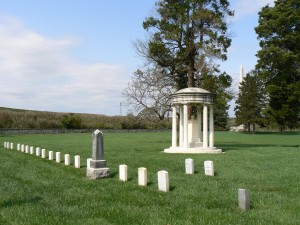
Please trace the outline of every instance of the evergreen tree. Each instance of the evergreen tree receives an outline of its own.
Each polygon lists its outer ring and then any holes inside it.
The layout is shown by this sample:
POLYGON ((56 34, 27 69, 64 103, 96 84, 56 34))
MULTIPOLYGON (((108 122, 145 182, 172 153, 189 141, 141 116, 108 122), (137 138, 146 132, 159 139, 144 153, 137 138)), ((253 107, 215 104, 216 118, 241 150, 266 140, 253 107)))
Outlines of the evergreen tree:
POLYGON ((253 132, 255 132, 255 124, 263 125, 264 122, 263 111, 265 108, 265 99, 263 83, 258 76, 257 71, 252 71, 248 73, 242 82, 239 89, 238 99, 236 101, 235 111, 236 117, 236 123, 240 125, 243 124, 247 128, 249 133, 251 129, 251 124, 253 132))
POLYGON ((181 89, 187 87, 195 87, 195 81, 197 76, 201 75, 201 70, 198 70, 197 65, 206 63, 208 59, 216 58, 226 60, 226 56, 227 48, 231 45, 231 40, 228 36, 227 31, 227 16, 233 16, 233 12, 229 8, 229 2, 226 0, 160 0, 156 2, 156 17, 150 17, 145 20, 143 24, 144 29, 152 32, 150 38, 146 43, 140 42, 136 43, 137 50, 149 61, 167 70, 170 78, 176 82, 177 89, 181 89))
POLYGON ((269 100, 269 105, 266 111, 270 119, 278 124, 281 131, 287 128, 294 128, 299 125, 300 115, 300 0, 277 0, 273 7, 267 6, 263 7, 259 14, 259 24, 255 29, 259 39, 261 50, 257 52, 258 60, 256 67, 260 72, 259 73, 265 84, 269 100))
POLYGON ((232 94, 230 89, 232 82, 232 78, 228 74, 224 73, 219 74, 218 76, 210 74, 212 72, 206 73, 203 71, 202 75, 202 79, 199 84, 200 87, 209 91, 215 94, 214 115, 214 122, 216 127, 220 129, 226 129, 227 123, 229 117, 228 112, 229 106, 228 102, 233 99, 233 94, 232 94))

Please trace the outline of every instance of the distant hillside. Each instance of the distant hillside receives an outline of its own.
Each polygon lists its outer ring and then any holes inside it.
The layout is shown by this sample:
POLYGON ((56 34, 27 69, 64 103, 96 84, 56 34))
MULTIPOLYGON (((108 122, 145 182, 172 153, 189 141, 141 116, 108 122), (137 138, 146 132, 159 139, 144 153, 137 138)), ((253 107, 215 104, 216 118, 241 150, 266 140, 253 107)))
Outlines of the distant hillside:
POLYGON ((92 129, 96 128, 101 129, 164 129, 170 127, 170 121, 160 121, 156 118, 151 118, 147 120, 132 116, 109 116, 93 114, 71 113, 50 112, 46 111, 39 111, 19 109, 0 107, 0 128, 10 128, 43 129, 79 129, 84 128, 92 129))

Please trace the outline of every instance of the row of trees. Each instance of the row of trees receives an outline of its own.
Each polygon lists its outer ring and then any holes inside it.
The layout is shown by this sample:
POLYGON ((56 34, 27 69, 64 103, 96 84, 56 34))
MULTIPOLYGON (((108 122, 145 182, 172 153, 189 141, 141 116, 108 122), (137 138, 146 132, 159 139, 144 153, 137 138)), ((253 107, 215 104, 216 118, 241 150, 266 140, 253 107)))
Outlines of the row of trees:
MULTIPOLYGON (((219 70, 216 60, 226 60, 226 54, 231 41, 228 31, 228 18, 234 15, 229 8, 229 2, 225 0, 157 0, 155 16, 146 18, 142 25, 149 35, 147 40, 137 40, 134 45, 137 53, 145 59, 145 66, 135 72, 131 82, 123 92, 132 110, 143 116, 154 116, 162 120, 170 113, 170 99, 169 94, 186 87, 201 87, 216 94, 215 121, 217 126, 225 128, 228 117, 227 111, 229 107, 228 102, 234 97, 231 90, 232 78, 227 74, 219 70)), ((261 126, 275 122, 282 131, 287 128, 292 129, 299 126, 300 98, 300 40, 299 25, 300 18, 299 1, 291 0, 276 0, 274 7, 267 6, 263 7, 259 14, 259 24, 256 28, 261 49, 257 52, 258 61, 256 68, 247 75, 241 85, 235 109, 238 124, 244 124, 250 131, 250 125, 255 131, 255 123, 261 126)))
POLYGON ((267 6, 263 7, 259 14, 259 25, 255 28, 260 44, 261 50, 257 52, 258 61, 255 70, 251 71, 245 78, 240 87, 240 92, 236 104, 236 109, 237 123, 246 125, 249 130, 251 125, 255 127, 255 124, 266 125, 276 123, 281 131, 288 129, 294 129, 299 126, 300 118, 300 2, 293 0, 278 0, 273 7, 267 6))

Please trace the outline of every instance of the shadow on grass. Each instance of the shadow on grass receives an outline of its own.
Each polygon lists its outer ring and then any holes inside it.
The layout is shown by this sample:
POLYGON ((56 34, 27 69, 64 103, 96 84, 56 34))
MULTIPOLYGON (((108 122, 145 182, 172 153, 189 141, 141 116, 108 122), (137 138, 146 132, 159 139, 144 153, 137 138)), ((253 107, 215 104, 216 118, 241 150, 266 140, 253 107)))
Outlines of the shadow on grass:
POLYGON ((286 135, 290 136, 295 135, 300 135, 300 132, 298 131, 286 131, 282 132, 276 131, 256 131, 256 132, 252 134, 247 132, 241 132, 242 134, 253 135, 278 135, 282 136, 286 135))
POLYGON ((170 186, 169 189, 169 191, 173 191, 177 188, 174 186, 170 186))
POLYGON ((241 150, 253 148, 266 147, 282 147, 299 148, 300 146, 300 145, 291 145, 269 144, 243 144, 237 143, 231 142, 233 143, 228 143, 224 144, 220 143, 218 146, 222 149, 223 152, 225 152, 229 150, 241 150))
POLYGON ((5 201, 1 203, 0 208, 6 208, 14 206, 18 206, 26 204, 33 204, 37 203, 43 199, 40 197, 33 197, 31 198, 24 199, 20 200, 17 200, 13 199, 5 201))
POLYGON ((118 173, 119 172, 114 172, 110 173, 110 177, 109 175, 110 178, 114 178, 118 173))

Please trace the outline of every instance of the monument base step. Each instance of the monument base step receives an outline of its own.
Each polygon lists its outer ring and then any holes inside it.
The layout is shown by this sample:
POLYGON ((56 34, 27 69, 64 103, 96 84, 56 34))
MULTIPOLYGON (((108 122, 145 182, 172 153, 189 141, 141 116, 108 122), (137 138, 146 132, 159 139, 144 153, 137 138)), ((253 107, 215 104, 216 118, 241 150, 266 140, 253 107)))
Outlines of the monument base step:
POLYGON ((89 179, 98 179, 105 178, 110 176, 110 168, 87 168, 87 174, 86 174, 89 179))
POLYGON ((168 153, 183 153, 194 154, 215 154, 222 153, 222 149, 218 149, 215 147, 209 147, 205 148, 201 147, 190 148, 192 147, 187 148, 181 147, 171 147, 163 150, 165 151, 163 152, 168 153))

